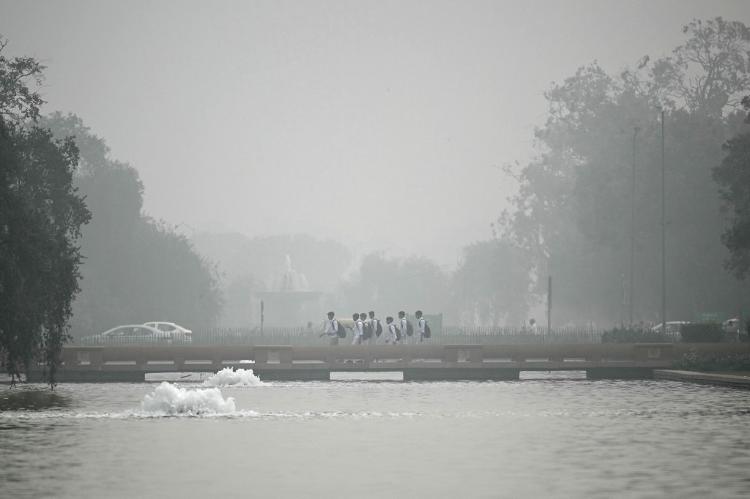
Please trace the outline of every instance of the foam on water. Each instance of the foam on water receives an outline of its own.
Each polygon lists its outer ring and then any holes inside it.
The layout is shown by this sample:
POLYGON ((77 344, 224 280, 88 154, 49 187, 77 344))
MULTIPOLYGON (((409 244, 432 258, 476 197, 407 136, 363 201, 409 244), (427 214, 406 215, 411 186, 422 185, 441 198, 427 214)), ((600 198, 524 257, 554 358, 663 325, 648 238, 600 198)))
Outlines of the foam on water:
POLYGON ((162 382, 152 393, 144 396, 141 406, 142 412, 158 415, 191 415, 224 414, 234 413, 236 409, 234 399, 230 397, 224 398, 219 388, 193 389, 182 388, 167 382, 162 382))
MULTIPOLYGON (((426 416, 422 413, 414 412, 343 411, 277 411, 260 413, 252 410, 239 410, 221 413, 213 411, 203 412, 194 411, 178 412, 169 412, 162 410, 145 409, 139 410, 129 410, 118 412, 87 412, 53 411, 38 412, 16 411, 0 412, 0 424, 12 422, 18 422, 40 420, 102 420, 151 419, 168 417, 193 417, 197 418, 286 420, 295 419, 299 420, 316 419, 412 419, 426 416)), ((433 417, 451 417, 451 415, 436 415, 433 417)))
POLYGON ((240 369, 234 370, 228 367, 221 370, 203 382, 204 386, 220 387, 233 386, 259 386, 264 383, 254 374, 252 369, 240 369))

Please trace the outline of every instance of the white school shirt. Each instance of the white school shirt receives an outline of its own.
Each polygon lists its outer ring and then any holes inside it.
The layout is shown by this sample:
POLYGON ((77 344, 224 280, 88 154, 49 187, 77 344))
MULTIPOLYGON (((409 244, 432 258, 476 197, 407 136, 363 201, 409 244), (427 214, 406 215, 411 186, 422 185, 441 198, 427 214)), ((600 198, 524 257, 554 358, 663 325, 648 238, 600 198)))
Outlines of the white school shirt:
POLYGON ((406 318, 402 318, 401 320, 400 318, 400 328, 402 335, 402 336, 406 336, 407 332, 407 320, 406 318))
POLYGON ((337 323, 336 319, 332 319, 330 320, 326 320, 325 334, 330 335, 335 335, 337 331, 337 323))
POLYGON ((421 335, 424 335, 425 331, 426 319, 425 321, 424 317, 421 317, 418 322, 418 324, 419 330, 421 335))
POLYGON ((398 336, 397 333, 397 327, 395 323, 393 321, 390 325, 389 323, 388 326, 390 333, 391 337, 395 340, 396 340, 398 336))
POLYGON ((363 321, 360 319, 356 321, 355 328, 356 326, 355 333, 356 335, 363 336, 364 330, 363 325, 363 321))

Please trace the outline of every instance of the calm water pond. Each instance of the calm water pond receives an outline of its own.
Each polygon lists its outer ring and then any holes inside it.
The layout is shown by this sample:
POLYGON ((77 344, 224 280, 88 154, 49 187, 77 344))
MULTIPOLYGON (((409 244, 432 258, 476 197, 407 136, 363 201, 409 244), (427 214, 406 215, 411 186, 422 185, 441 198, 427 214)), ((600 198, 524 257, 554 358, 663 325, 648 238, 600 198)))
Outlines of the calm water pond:
POLYGON ((545 374, 514 382, 407 383, 387 380, 256 384, 245 380, 214 380, 218 388, 205 387, 199 382, 167 384, 65 384, 52 393, 40 386, 0 387, 0 495, 4 497, 297 497, 746 497, 750 488, 750 392, 664 381, 588 381, 545 374))

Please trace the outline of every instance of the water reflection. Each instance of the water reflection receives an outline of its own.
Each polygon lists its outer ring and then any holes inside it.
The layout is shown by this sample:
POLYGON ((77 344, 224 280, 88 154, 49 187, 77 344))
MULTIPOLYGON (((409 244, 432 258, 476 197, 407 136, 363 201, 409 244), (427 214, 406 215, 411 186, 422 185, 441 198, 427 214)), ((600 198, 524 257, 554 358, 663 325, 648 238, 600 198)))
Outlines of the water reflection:
POLYGON ((49 388, 33 387, 24 387, 22 388, 10 388, 0 392, 0 411, 17 411, 21 410, 38 411, 60 408, 67 408, 71 406, 71 399, 67 396, 51 390, 49 388))
MULTIPOLYGON (((256 493, 284 497, 330 497, 333 483, 336 497, 354 495, 362 499, 387 496, 554 497, 746 497, 750 464, 750 391, 655 380, 610 380, 561 379, 554 373, 532 373, 521 382, 410 382, 378 380, 323 382, 270 382, 260 386, 222 386, 222 396, 235 398, 237 411, 218 418, 145 418, 140 402, 156 388, 151 384, 73 384, 52 392, 40 385, 0 391, 0 465, 1 496, 66 497, 218 497, 246 489, 249 478, 256 493), (335 456, 336 463, 369 462, 364 473, 348 474, 333 470, 332 459, 317 459, 319 455, 335 456)), ((205 389, 197 382, 179 385, 186 390, 205 389)))

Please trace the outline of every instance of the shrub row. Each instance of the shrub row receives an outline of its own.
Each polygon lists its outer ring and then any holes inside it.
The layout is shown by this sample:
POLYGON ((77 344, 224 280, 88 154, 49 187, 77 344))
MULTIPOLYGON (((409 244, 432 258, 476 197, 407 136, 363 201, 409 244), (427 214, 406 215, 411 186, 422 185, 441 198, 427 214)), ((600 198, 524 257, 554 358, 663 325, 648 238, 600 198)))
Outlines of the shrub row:
POLYGON ((695 343, 714 342, 718 342, 722 341, 723 335, 723 331, 721 325, 717 323, 693 323, 683 325, 681 329, 681 340, 684 342, 695 343))
POLYGON ((682 359, 674 363, 674 368, 679 369, 699 371, 750 371, 750 354, 743 353, 729 354, 698 354, 694 350, 684 355, 682 359))
MULTIPOLYGON (((736 333, 728 333, 724 332, 720 324, 714 323, 693 323, 683 325, 680 333, 678 337, 680 341, 688 343, 706 343, 728 341, 748 341, 748 334, 742 334, 737 337, 736 333)), ((624 343, 647 342, 673 342, 677 340, 675 335, 656 332, 646 329, 615 328, 602 334, 602 343, 624 343)))
POLYGON ((656 333, 649 330, 625 328, 614 328, 614 329, 604 332, 601 339, 602 343, 632 343, 655 342, 667 342, 672 341, 674 339, 662 333, 656 333))

